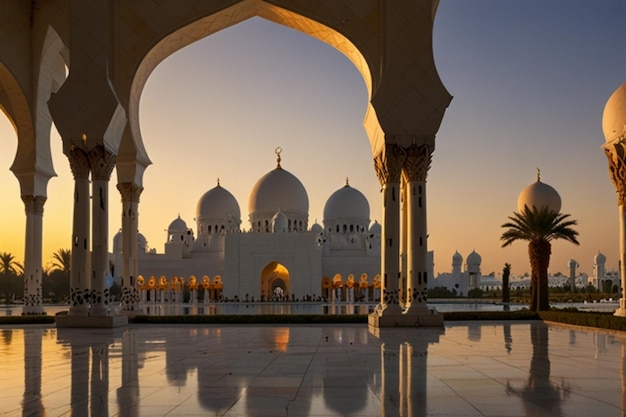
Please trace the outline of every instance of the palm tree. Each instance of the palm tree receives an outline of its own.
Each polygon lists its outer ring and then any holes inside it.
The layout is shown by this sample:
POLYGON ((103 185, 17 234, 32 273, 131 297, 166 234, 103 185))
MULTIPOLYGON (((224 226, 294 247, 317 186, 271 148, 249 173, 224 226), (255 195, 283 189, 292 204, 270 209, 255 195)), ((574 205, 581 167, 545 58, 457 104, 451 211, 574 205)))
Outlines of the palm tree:
POLYGON ((506 303, 510 302, 510 296, 509 279, 511 271, 511 264, 507 263, 505 263, 505 265, 503 269, 502 282, 502 300, 505 304, 506 303))
POLYGON ((2 285, 5 296, 5 303, 8 305, 11 293, 16 293, 18 289, 18 285, 17 278, 18 274, 23 273, 23 266, 17 262, 12 254, 8 252, 2 252, 0 255, 0 272, 2 279, 2 285))
POLYGON ((59 249, 52 254, 52 261, 50 264, 48 278, 46 285, 46 289, 45 293, 53 298, 54 301, 59 302, 61 301, 69 295, 70 285, 71 255, 71 249, 59 249))
POLYGON ((507 229, 500 238, 503 242, 501 247, 506 247, 518 240, 528 241, 528 247, 531 270, 531 311, 549 310, 548 285, 548 270, 551 253, 551 240, 564 239, 579 246, 577 239, 578 232, 571 227, 577 225, 577 221, 569 219, 570 215, 557 212, 546 207, 538 209, 534 205, 532 210, 525 206, 522 213, 514 212, 513 216, 507 217, 510 221, 500 226, 507 229))
POLYGON ((59 249, 52 254, 53 261, 50 266, 50 271, 58 270, 65 273, 69 273, 71 266, 71 249, 59 249))

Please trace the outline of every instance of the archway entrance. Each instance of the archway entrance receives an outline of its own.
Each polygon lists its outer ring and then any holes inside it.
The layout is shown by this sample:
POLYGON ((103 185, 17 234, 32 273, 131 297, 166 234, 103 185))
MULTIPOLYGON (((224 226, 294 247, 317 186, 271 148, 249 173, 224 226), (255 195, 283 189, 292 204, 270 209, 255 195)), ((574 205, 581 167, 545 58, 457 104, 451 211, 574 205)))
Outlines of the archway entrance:
POLYGON ((264 301, 268 300, 277 301, 285 301, 289 299, 289 290, 290 278, 288 269, 283 265, 275 261, 268 264, 263 270, 261 274, 260 288, 261 300, 264 301))

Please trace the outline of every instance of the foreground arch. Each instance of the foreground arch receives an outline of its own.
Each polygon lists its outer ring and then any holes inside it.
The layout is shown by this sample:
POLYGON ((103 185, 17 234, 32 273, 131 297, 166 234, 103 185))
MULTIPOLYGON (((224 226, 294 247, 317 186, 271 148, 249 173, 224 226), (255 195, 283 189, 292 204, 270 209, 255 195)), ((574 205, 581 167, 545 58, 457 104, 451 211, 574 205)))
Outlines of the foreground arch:
MULTIPOLYGON (((24 95, 21 114, 40 114, 42 100, 47 101, 51 116, 59 132, 75 178, 74 218, 72 236, 72 305, 70 316, 110 317, 105 279, 108 244, 108 183, 113 169, 117 169, 118 187, 122 198, 123 266, 122 312, 133 315, 138 308, 136 245, 138 224, 139 198, 143 188, 143 174, 150 162, 141 134, 138 115, 141 93, 150 74, 159 63, 176 51, 206 36, 255 16, 301 31, 330 45, 345 54, 360 72, 368 89, 369 101, 364 123, 383 194, 381 303, 369 323, 375 326, 440 324, 441 320, 426 307, 427 270, 426 265, 426 179, 438 129, 451 97, 439 79, 433 59, 432 32, 438 0, 395 2, 380 0, 362 0, 358 2, 289 0, 189 0, 182 2, 143 3, 118 1, 52 0, 37 2, 6 0, 0 6, 0 15, 24 28, 16 35, 8 32, 9 24, 0 27, 0 65, 13 75, 19 86, 34 85, 36 91, 24 92, 0 75, 3 88, 14 102, 24 95), (69 67, 69 76, 62 84, 51 87, 36 82, 47 55, 60 49, 69 67), (42 54, 14 54, 16 50, 27 47, 42 54), (406 295, 407 306, 400 305, 400 291, 406 295), (406 254, 406 264, 400 265, 401 253, 406 254), (52 39, 45 36, 47 32, 56 34, 52 39), (30 65, 30 56, 39 57, 30 65), (399 216, 402 208, 408 214, 399 216)), ((17 129, 20 146, 32 139, 35 122, 17 129)), ((22 163, 24 170, 37 171, 37 159, 22 163)), ((53 170, 42 170, 41 175, 53 175, 53 170)))

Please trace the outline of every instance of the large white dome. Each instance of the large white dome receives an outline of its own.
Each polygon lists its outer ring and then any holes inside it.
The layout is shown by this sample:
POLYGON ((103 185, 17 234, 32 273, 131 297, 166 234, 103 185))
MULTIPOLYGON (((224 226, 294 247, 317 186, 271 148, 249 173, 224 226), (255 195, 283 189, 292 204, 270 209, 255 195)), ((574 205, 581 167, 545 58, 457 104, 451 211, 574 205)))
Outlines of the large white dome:
POLYGON ((324 212, 324 221, 335 219, 356 219, 369 221, 370 211, 369 203, 363 194, 359 191, 352 187, 346 182, 345 186, 337 190, 330 196, 325 205, 324 212))
POLYGON ((532 210, 533 206, 540 210, 546 206, 553 211, 560 212, 561 208, 561 198, 557 191, 549 185, 541 182, 538 174, 537 181, 527 187, 519 194, 517 204, 518 212, 522 213, 524 210, 524 206, 528 206, 528 208, 532 210))
POLYGON ((230 218, 239 223, 241 218, 240 209, 239 205, 235 198, 229 191, 222 187, 218 182, 217 186, 204 193, 198 201, 196 208, 196 217, 199 222, 214 220, 222 220, 230 218))
POLYGON ((309 201, 307 193, 302 183, 291 173, 279 167, 269 172, 257 181, 249 197, 249 211, 251 215, 258 214, 271 213, 271 217, 279 210, 285 213, 296 213, 302 215, 308 216, 309 205, 309 201))
POLYGON ((602 127, 606 142, 610 142, 620 137, 626 136, 626 81, 611 95, 606 104, 603 112, 602 123, 602 127))

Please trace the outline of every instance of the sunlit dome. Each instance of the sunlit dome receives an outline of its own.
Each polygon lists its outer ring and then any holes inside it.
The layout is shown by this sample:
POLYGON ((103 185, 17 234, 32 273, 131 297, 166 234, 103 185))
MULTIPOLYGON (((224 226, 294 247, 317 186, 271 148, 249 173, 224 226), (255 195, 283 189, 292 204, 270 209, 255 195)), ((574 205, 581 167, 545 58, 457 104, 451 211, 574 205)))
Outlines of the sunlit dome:
POLYGON ((231 218, 240 224, 241 217, 239 205, 234 196, 227 190, 221 186, 218 179, 217 186, 204 193, 198 201, 196 208, 196 214, 197 220, 201 223, 212 220, 221 220, 231 218))
POLYGON ((544 207, 548 207, 549 210, 560 212, 561 208, 561 199, 557 191, 551 186, 540 181, 540 173, 538 172, 537 177, 537 181, 527 187, 519 194, 517 204, 518 212, 522 213, 524 210, 524 206, 528 206, 529 210, 533 208, 533 206, 540 210, 544 207))
POLYGON ((137 244, 138 248, 139 248, 145 251, 145 250, 147 246, 147 240, 144 235, 138 232, 137 237, 137 244))
POLYGON ((463 258, 461 254, 457 251, 456 250, 452 257, 452 264, 454 265, 458 265, 462 264, 463 260, 463 258))
POLYGON ((322 234, 323 232, 323 228, 319 223, 315 222, 311 227, 310 231, 313 233, 318 234, 322 234))
MULTIPOLYGON (((121 229, 114 235, 113 242, 113 247, 115 251, 117 249, 122 250, 123 244, 123 234, 121 229)), ((147 245, 147 240, 144 235, 138 232, 137 235, 137 247, 145 252, 147 245)))
POLYGON ((466 262, 468 266, 477 266, 481 264, 482 259, 480 255, 476 252, 474 250, 468 255, 467 260, 467 262, 466 262))
POLYGON ((594 258, 594 263, 597 264, 604 264, 606 261, 606 256, 604 255, 600 252, 598 252, 598 253, 594 258))
POLYGON ((626 135, 626 81, 612 93, 606 104, 603 112, 602 123, 602 127, 606 142, 610 142, 626 135))
POLYGON ((171 233, 181 232, 186 232, 188 228, 187 227, 186 223, 180 218, 180 214, 176 219, 172 221, 168 227, 168 232, 171 233))
POLYGON ((277 167, 273 170, 269 172, 257 181, 249 197, 249 211, 251 215, 267 213, 273 216, 279 209, 283 212, 308 216, 309 204, 308 196, 304 186, 297 177, 281 167, 280 162, 280 152, 277 150, 278 160, 277 167))
POLYGON ((382 231, 382 228, 380 224, 376 221, 370 226, 369 230, 369 234, 372 235, 376 236, 377 235, 381 235, 382 231))
POLYGON ((369 221, 370 209, 368 201, 362 193, 349 185, 347 179, 345 186, 337 190, 330 196, 325 205, 324 212, 324 220, 327 221, 333 219, 355 219, 369 221))

